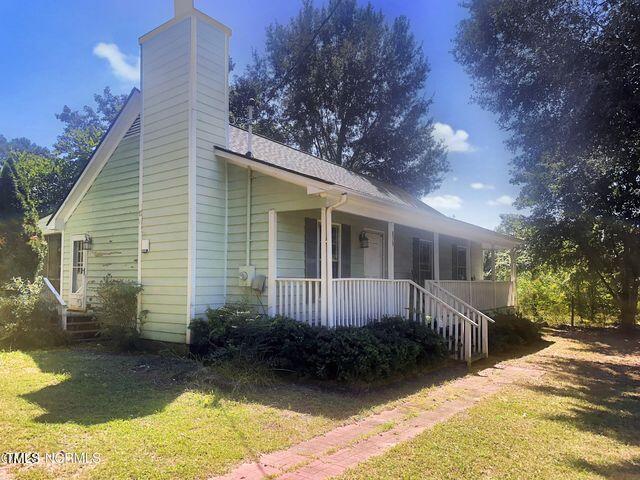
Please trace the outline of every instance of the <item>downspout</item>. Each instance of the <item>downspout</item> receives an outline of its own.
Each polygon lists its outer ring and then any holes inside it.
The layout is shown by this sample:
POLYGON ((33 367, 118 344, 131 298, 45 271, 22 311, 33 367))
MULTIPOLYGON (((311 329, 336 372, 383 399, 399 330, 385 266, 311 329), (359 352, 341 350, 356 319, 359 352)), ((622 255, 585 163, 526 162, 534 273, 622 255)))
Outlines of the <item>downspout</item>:
POLYGON ((335 325, 333 304, 332 259, 331 233, 332 229, 332 213, 334 209, 343 205, 347 202, 348 198, 346 193, 342 193, 339 201, 325 208, 325 213, 324 217, 325 221, 323 240, 323 251, 325 260, 324 265, 326 270, 323 272, 324 282, 325 304, 326 320, 327 326, 331 327, 335 325))

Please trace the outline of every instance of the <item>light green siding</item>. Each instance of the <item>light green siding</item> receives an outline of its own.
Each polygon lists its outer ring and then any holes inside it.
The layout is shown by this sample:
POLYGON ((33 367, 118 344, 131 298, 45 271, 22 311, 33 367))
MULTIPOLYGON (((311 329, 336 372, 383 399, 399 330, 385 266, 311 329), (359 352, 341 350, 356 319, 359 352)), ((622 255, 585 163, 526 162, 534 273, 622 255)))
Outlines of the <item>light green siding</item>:
MULTIPOLYGON (((324 200, 308 196, 304 188, 252 171, 251 220, 251 265, 255 266, 257 274, 268 275, 268 210, 273 209, 278 210, 278 276, 304 277, 304 217, 317 214, 324 200)), ((228 225, 227 302, 245 301, 257 305, 257 296, 247 287, 239 287, 238 282, 238 267, 246 264, 247 169, 228 165, 228 225)), ((266 308, 266 293, 260 299, 266 308)))
POLYGON ((217 159, 213 154, 215 145, 226 147, 227 143, 228 113, 228 100, 226 92, 227 74, 226 34, 217 28, 197 18, 196 28, 195 103, 195 142, 196 146, 195 199, 195 239, 194 262, 195 266, 194 279, 193 309, 194 315, 201 315, 208 306, 217 306, 225 303, 226 211, 226 185, 224 161, 217 159))
POLYGON ((186 18, 142 44, 142 93, 143 97, 142 128, 142 160, 143 170, 142 201, 143 205, 142 226, 142 238, 150 241, 150 252, 142 255, 141 278, 144 289, 141 306, 149 312, 142 334, 149 339, 184 343, 189 314, 187 292, 188 264, 188 225, 189 219, 188 168, 189 150, 188 131, 189 69, 191 34, 190 18, 186 18))
POLYGON ((92 246, 87 259, 87 303, 89 307, 96 304, 96 287, 105 275, 110 274, 115 278, 135 281, 137 277, 138 223, 138 205, 139 135, 134 135, 123 139, 69 218, 64 229, 62 295, 64 299, 68 301, 72 260, 72 235, 90 234, 92 241, 92 246))

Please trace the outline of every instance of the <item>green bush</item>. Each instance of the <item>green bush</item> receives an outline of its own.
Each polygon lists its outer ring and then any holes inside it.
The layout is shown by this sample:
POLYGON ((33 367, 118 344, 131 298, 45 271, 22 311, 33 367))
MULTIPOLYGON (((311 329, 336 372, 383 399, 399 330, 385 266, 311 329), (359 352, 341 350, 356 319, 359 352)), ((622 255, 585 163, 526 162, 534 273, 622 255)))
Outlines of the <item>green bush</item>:
POLYGON ((290 371, 300 376, 328 380, 369 382, 414 370, 445 358, 447 350, 441 338, 426 326, 398 318, 387 318, 364 327, 327 329, 322 327, 315 327, 283 317, 270 317, 253 313, 250 308, 240 305, 207 310, 206 319, 192 321, 192 350, 210 360, 240 358, 248 362, 256 362, 276 370, 290 371))
POLYGON ((541 340, 540 326, 517 312, 498 312, 491 315, 496 323, 489 323, 488 334, 489 332, 489 352, 502 352, 518 346, 533 344, 541 340))
POLYGON ((138 349, 140 337, 139 328, 143 322, 146 315, 146 311, 138 313, 137 295, 144 289, 138 283, 115 279, 110 275, 106 275, 97 288, 97 295, 99 303, 96 309, 96 318, 100 326, 99 331, 100 335, 110 342, 117 349, 126 351, 138 349))
POLYGON ((15 278, 4 286, 2 295, 0 295, 0 346, 11 348, 39 348, 67 343, 66 333, 59 328, 59 317, 55 306, 41 295, 44 285, 42 278, 38 277, 32 282, 27 281, 20 278, 15 278))

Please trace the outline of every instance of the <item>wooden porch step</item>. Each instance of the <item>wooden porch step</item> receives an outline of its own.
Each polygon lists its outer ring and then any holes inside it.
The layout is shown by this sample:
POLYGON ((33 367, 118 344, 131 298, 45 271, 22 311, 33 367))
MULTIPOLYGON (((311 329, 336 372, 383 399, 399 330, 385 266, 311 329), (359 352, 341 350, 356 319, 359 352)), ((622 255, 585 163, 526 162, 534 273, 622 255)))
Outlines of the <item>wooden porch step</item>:
POLYGON ((99 323, 97 321, 92 311, 87 311, 83 312, 77 311, 67 311, 67 331, 73 342, 85 342, 95 340, 98 338, 99 323))

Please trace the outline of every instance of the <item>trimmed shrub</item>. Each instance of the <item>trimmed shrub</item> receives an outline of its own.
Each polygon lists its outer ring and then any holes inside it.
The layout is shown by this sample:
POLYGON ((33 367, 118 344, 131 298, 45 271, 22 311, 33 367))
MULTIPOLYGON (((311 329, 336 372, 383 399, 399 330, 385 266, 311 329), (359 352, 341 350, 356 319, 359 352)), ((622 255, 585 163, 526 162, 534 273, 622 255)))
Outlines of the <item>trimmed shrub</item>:
POLYGON ((314 327, 285 317, 270 317, 253 313, 247 306, 230 306, 207 310, 206 319, 194 320, 191 325, 194 352, 204 356, 210 361, 238 358, 250 363, 257 362, 273 369, 292 372, 300 376, 328 380, 369 382, 412 371, 446 358, 446 348, 441 338, 426 326, 398 318, 387 318, 364 327, 327 329, 323 327, 314 327))
POLYGON ((492 315, 495 323, 489 323, 489 351, 500 352, 506 351, 513 347, 533 344, 541 340, 540 326, 523 316, 518 312, 499 312, 492 315))
POLYGON ((143 322, 147 312, 145 310, 138 315, 137 296, 144 289, 137 283, 112 278, 112 275, 106 275, 100 283, 97 289, 99 304, 96 309, 96 318, 100 326, 99 333, 117 349, 125 351, 135 350, 140 347, 140 338, 139 327, 143 322))
POLYGON ((27 281, 20 278, 15 278, 4 286, 3 293, 0 297, 0 345, 10 348, 39 348, 63 344, 67 342, 67 335, 59 327, 59 319, 56 307, 44 298, 41 293, 44 287, 43 279, 38 277, 32 282, 27 281))

